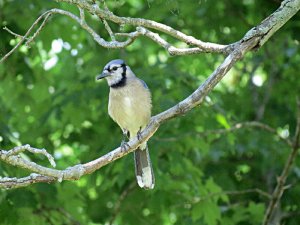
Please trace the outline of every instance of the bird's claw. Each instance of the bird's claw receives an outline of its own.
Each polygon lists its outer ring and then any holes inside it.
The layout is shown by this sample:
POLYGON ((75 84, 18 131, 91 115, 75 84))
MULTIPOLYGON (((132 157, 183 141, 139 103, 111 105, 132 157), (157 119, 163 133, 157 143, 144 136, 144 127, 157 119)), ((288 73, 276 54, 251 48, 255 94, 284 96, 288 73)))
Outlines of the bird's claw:
POLYGON ((129 140, 130 135, 128 130, 124 129, 123 132, 123 142, 125 142, 125 140, 129 140))
POLYGON ((127 149, 125 148, 130 148, 130 146, 127 142, 123 140, 121 143, 121 150, 124 151, 127 149))
POLYGON ((141 132, 142 134, 141 129, 140 127, 140 129, 137 133, 137 137, 139 141, 142 139, 141 132))

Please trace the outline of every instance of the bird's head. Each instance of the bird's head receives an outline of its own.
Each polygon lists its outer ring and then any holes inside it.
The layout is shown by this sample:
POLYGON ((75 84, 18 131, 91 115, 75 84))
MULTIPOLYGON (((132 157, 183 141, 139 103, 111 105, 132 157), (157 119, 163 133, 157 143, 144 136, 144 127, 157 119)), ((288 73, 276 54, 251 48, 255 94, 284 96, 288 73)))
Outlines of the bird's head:
POLYGON ((125 83, 126 77, 130 75, 131 70, 130 69, 123 60, 119 59, 115 59, 106 64, 104 68, 102 73, 96 77, 96 80, 99 80, 103 78, 106 78, 108 85, 112 87, 112 86, 116 85, 120 82, 121 82, 125 83))

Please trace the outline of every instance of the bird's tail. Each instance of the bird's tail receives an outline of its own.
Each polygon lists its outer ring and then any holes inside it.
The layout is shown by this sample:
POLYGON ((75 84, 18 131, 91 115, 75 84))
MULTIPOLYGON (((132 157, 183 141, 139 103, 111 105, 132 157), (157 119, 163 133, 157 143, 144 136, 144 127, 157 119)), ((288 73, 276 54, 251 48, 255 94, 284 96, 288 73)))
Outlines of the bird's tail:
POLYGON ((138 185, 142 188, 147 189, 153 189, 155 184, 155 180, 152 165, 149 154, 148 148, 146 143, 142 144, 139 148, 134 151, 135 169, 136 177, 138 185))

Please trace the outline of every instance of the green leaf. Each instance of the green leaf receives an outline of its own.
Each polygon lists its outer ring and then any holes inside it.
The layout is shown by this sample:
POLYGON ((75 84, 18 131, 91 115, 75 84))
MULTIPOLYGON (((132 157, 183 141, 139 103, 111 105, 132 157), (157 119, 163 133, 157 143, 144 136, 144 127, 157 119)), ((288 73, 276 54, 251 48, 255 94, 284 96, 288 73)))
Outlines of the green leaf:
POLYGON ((227 129, 230 128, 230 125, 229 125, 227 120, 224 115, 220 114, 217 114, 216 117, 217 122, 221 125, 227 129))
POLYGON ((221 212, 217 204, 209 200, 203 200, 205 201, 201 201, 194 206, 193 205, 192 213, 192 217, 193 221, 198 221, 201 217, 206 225, 214 225, 218 224, 218 220, 219 222, 221 218, 221 212))
POLYGON ((248 209, 249 214, 250 212, 251 223, 254 225, 260 223, 263 219, 265 211, 265 204, 261 203, 255 203, 251 201, 249 204, 248 209))

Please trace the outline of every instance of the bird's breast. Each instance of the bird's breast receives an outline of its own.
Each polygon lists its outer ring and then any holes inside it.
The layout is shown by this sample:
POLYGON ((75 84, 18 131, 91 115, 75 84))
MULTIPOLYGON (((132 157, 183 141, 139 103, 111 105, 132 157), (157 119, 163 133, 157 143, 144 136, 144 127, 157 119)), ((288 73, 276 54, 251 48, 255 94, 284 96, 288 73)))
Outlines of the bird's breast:
POLYGON ((116 89, 110 88, 109 100, 108 111, 113 120, 117 122, 119 126, 123 129, 129 130, 130 133, 136 135, 136 134, 140 128, 144 128, 148 123, 150 119, 151 113, 151 98, 149 90, 144 87, 140 80, 136 79, 136 81, 131 81, 127 82, 126 86, 116 89))

